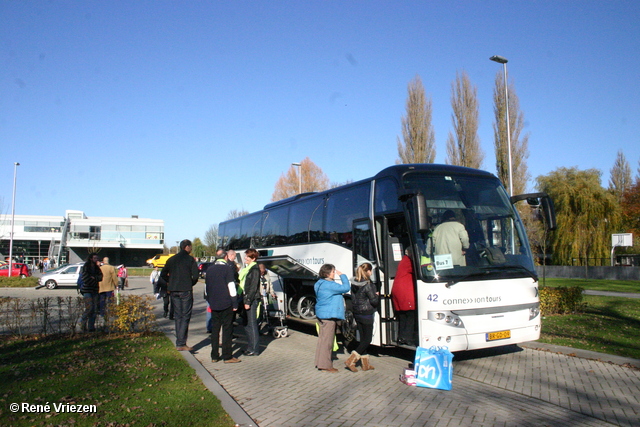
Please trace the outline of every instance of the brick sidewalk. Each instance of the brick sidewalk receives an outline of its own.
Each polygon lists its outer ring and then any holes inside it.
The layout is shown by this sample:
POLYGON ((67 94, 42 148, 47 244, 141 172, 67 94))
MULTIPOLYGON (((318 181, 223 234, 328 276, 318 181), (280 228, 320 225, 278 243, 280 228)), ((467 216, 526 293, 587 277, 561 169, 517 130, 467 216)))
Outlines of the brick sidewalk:
MULTIPOLYGON (((411 360, 408 353, 389 351, 387 356, 371 357, 375 371, 353 373, 343 368, 346 354, 339 354, 333 365, 341 370, 336 375, 319 372, 313 366, 316 336, 290 329, 291 336, 284 338, 261 337, 262 354, 258 357, 241 357, 243 363, 233 364, 211 363, 209 338, 205 330, 204 303, 196 289, 196 302, 188 342, 198 350, 194 356, 259 426, 426 426, 492 426, 501 425, 538 426, 542 425, 597 426, 611 425, 636 426, 640 417, 640 371, 604 362, 514 346, 487 353, 465 353, 454 360, 453 390, 447 391, 410 387, 399 382, 398 376, 411 360)), ((242 335, 233 346, 237 356, 244 347, 245 341, 242 335)), ((163 330, 173 331, 173 323, 161 318, 159 324, 163 330)), ((243 334, 242 328, 236 328, 236 333, 243 334)))

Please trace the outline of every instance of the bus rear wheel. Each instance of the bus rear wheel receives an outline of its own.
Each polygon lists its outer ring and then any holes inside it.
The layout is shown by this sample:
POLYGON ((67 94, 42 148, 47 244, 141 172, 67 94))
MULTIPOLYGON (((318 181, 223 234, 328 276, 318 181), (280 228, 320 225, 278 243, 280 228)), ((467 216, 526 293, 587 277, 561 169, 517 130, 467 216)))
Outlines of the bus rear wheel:
POLYGON ((288 300, 287 309, 288 307, 288 313, 294 317, 299 318, 300 318, 300 314, 297 307, 298 307, 298 298, 292 297, 291 296, 288 300))
POLYGON ((308 320, 315 319, 315 311, 316 297, 313 295, 305 295, 300 298, 297 305, 297 310, 301 318, 308 320))

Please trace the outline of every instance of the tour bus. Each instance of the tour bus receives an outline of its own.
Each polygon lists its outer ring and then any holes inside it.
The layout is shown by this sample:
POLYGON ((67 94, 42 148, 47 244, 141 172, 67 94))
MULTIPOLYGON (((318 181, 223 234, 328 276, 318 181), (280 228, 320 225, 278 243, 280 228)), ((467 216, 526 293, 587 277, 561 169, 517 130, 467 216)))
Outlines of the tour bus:
MULTIPOLYGON (((315 298, 313 287, 322 264, 330 263, 351 278, 357 266, 366 261, 373 266, 373 280, 380 291, 380 303, 375 318, 373 344, 380 346, 407 346, 398 342, 398 320, 394 315, 391 294, 398 265, 407 248, 411 248, 415 281, 417 342, 413 343, 427 348, 434 345, 446 346, 452 351, 470 350, 517 343, 539 339, 541 325, 537 274, 524 226, 515 204, 527 200, 526 215, 542 219, 548 229, 555 229, 555 215, 550 198, 543 192, 510 197, 497 177, 487 172, 464 167, 430 164, 405 164, 388 167, 373 177, 317 193, 304 193, 266 205, 263 210, 219 223, 220 247, 236 250, 239 254, 251 247, 260 251, 258 261, 278 275, 288 314, 308 319, 313 318, 315 298), (431 235, 446 211, 453 211, 468 233, 470 244, 464 255, 465 261, 455 265, 451 254, 438 253, 431 235)), ((346 317, 341 330, 347 340, 354 339, 356 335, 349 295, 345 295, 346 317)))

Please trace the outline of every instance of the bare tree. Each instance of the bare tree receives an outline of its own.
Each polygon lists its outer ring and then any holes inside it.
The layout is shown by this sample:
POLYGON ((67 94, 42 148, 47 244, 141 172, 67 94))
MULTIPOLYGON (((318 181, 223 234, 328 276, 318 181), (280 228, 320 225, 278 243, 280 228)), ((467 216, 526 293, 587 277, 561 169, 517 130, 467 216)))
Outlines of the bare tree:
POLYGON ((435 141, 435 134, 432 124, 432 103, 431 99, 426 97, 424 87, 418 74, 408 85, 408 94, 406 102, 406 115, 401 118, 402 128, 402 135, 403 139, 397 138, 397 146, 399 158, 396 160, 396 164, 421 163, 433 163, 436 154, 435 141))
POLYGON ((352 179, 350 179, 346 181, 341 183, 339 182, 331 182, 329 188, 333 189, 341 186, 350 184, 354 182, 352 179))
POLYGON ((456 73, 456 79, 452 84, 452 89, 451 102, 453 111, 452 116, 452 122, 454 131, 449 133, 447 140, 447 164, 477 168, 481 168, 484 158, 484 154, 480 146, 480 140, 478 135, 479 117, 479 105, 477 99, 477 88, 472 85, 466 72, 456 73))
POLYGON ((209 249, 209 254, 214 254, 217 249, 219 233, 218 232, 218 224, 212 224, 209 228, 204 235, 204 243, 209 249))
POLYGON ((250 213, 244 209, 234 209, 230 211, 229 210, 228 216, 227 214, 226 220, 230 220, 241 216, 247 215, 250 213))
POLYGON ((291 165, 285 175, 284 172, 276 183, 274 192, 271 199, 272 201, 276 201, 299 194, 301 185, 302 193, 322 191, 329 188, 329 180, 325 173, 312 161, 307 157, 301 162, 301 166, 297 167, 291 165), (301 174, 301 180, 299 174, 299 170, 301 174))
POLYGON ((619 150, 614 164, 610 171, 609 190, 615 197, 619 204, 622 202, 624 194, 631 186, 633 184, 632 179, 630 166, 621 150, 619 150))
MULTIPOLYGON (((524 122, 524 117, 519 107, 519 100, 513 83, 509 82, 508 90, 509 102, 509 125, 511 149, 513 185, 513 194, 522 194, 526 192, 528 182, 530 178, 527 162, 529 155, 528 146, 529 134, 523 134, 524 122)), ((494 101, 494 113, 495 121, 493 125, 494 135, 494 143, 497 174, 505 187, 509 188, 509 173, 507 129, 506 124, 504 74, 499 71, 496 75, 493 97, 494 101)))

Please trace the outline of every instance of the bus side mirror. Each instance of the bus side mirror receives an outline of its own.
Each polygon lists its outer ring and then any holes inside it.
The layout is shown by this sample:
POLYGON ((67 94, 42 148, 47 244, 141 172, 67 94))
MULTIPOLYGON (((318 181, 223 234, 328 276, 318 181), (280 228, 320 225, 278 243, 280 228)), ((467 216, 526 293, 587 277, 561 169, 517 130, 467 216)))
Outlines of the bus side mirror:
POLYGON ((555 212, 553 202, 547 193, 541 192, 539 193, 534 193, 512 196, 510 199, 511 203, 514 204, 522 200, 527 200, 527 203, 531 206, 540 207, 548 230, 555 230, 557 227, 555 212))
POLYGON ((399 200, 404 203, 405 207, 408 211, 410 216, 410 219, 415 226, 418 233, 426 233, 430 231, 431 224, 427 212, 427 208, 425 198, 423 194, 419 192, 415 193, 411 191, 406 191, 399 196, 399 200), (412 209, 409 209, 410 204, 412 204, 412 209))
POLYGON ((430 231, 431 226, 429 218, 427 213, 427 209, 424 195, 420 193, 417 193, 414 198, 413 201, 415 205, 414 213, 415 217, 415 223, 417 227, 417 231, 421 233, 426 233, 430 231))
POLYGON ((544 216, 547 227, 550 230, 555 230, 557 227, 555 212, 553 202, 549 196, 545 195, 541 200, 542 208, 542 212, 544 216))

